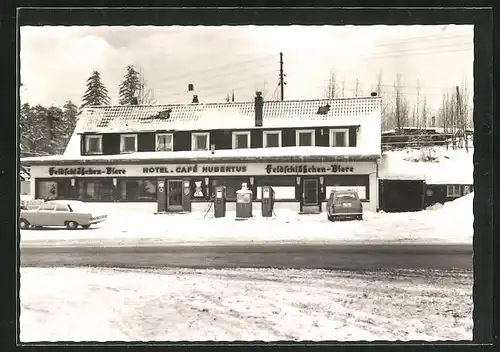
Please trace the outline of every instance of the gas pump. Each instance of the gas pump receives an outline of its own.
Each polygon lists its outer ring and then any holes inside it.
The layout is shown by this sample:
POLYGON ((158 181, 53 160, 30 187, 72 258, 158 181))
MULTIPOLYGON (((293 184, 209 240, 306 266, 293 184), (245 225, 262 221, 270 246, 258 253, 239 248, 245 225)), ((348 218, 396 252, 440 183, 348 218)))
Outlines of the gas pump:
POLYGON ((215 188, 214 209, 214 215, 216 218, 225 217, 226 213, 226 187, 224 186, 219 186, 215 188))
POLYGON ((270 186, 263 186, 262 189, 262 204, 261 209, 263 218, 264 217, 270 217, 273 215, 274 209, 274 205, 275 193, 274 189, 270 186))

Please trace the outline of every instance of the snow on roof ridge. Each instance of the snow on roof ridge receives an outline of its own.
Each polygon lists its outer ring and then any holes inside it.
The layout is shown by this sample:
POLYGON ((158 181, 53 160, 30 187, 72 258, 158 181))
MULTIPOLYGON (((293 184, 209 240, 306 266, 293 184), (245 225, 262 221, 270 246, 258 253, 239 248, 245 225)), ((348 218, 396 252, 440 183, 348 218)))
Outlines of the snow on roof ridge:
MULTIPOLYGON (((204 102, 196 103, 178 103, 156 104, 121 105, 118 104, 114 105, 100 105, 88 106, 82 109, 83 110, 95 109, 118 108, 127 108, 148 107, 161 108, 159 107, 182 106, 197 106, 204 105, 202 106, 213 105, 221 105, 254 104, 253 100, 246 102, 212 102, 202 103, 204 102)), ((264 100, 263 103, 277 103, 282 104, 294 102, 327 102, 331 101, 352 100, 375 99, 381 99, 380 95, 375 97, 369 96, 364 97, 351 97, 329 98, 303 99, 298 99, 279 101, 267 100, 269 101, 264 100)))

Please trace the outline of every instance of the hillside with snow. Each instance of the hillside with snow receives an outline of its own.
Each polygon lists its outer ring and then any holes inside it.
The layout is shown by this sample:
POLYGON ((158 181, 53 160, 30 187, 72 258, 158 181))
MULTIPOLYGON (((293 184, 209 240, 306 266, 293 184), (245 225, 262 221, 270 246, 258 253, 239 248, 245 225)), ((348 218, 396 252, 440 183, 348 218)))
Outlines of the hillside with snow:
POLYGON ((427 184, 473 184, 473 160, 474 148, 469 148, 468 152, 464 149, 457 149, 447 148, 443 146, 435 146, 418 149, 404 149, 384 152, 381 159, 379 173, 380 178, 385 179, 421 179, 425 180, 427 184))

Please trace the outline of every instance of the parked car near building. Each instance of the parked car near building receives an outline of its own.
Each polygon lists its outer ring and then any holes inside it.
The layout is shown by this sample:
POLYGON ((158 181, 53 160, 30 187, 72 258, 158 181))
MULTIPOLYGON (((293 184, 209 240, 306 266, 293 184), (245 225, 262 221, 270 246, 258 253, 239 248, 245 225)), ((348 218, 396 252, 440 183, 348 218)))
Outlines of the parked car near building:
POLYGON ((327 204, 327 216, 329 221, 333 221, 336 219, 353 219, 362 220, 363 216, 363 210, 362 203, 356 191, 331 191, 327 204))
POLYGON ((71 200, 67 201, 59 200, 45 202, 37 208, 28 210, 21 210, 20 214, 19 225, 21 229, 28 229, 32 227, 55 226, 64 226, 70 229, 75 229, 79 226, 85 228, 89 228, 92 224, 96 224, 107 220, 107 214, 97 214, 90 209, 85 203, 78 201, 71 200))

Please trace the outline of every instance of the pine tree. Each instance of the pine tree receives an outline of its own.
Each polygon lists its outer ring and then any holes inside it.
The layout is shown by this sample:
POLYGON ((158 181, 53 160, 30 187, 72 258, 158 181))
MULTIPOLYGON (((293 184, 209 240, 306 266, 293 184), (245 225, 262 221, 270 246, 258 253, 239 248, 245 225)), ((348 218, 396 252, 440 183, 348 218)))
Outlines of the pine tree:
POLYGON ((133 98, 137 98, 142 89, 141 88, 141 84, 140 75, 133 65, 128 65, 126 68, 126 74, 124 75, 124 79, 119 88, 119 105, 127 105, 132 104, 133 98))
POLYGON ((77 117, 79 113, 78 107, 69 100, 65 104, 63 107, 63 144, 65 148, 74 131, 75 127, 76 127, 77 117))
POLYGON ((95 69, 92 74, 88 79, 86 85, 87 85, 87 89, 82 99, 82 103, 81 107, 103 105, 110 105, 110 99, 108 95, 108 91, 102 82, 100 73, 95 69))

